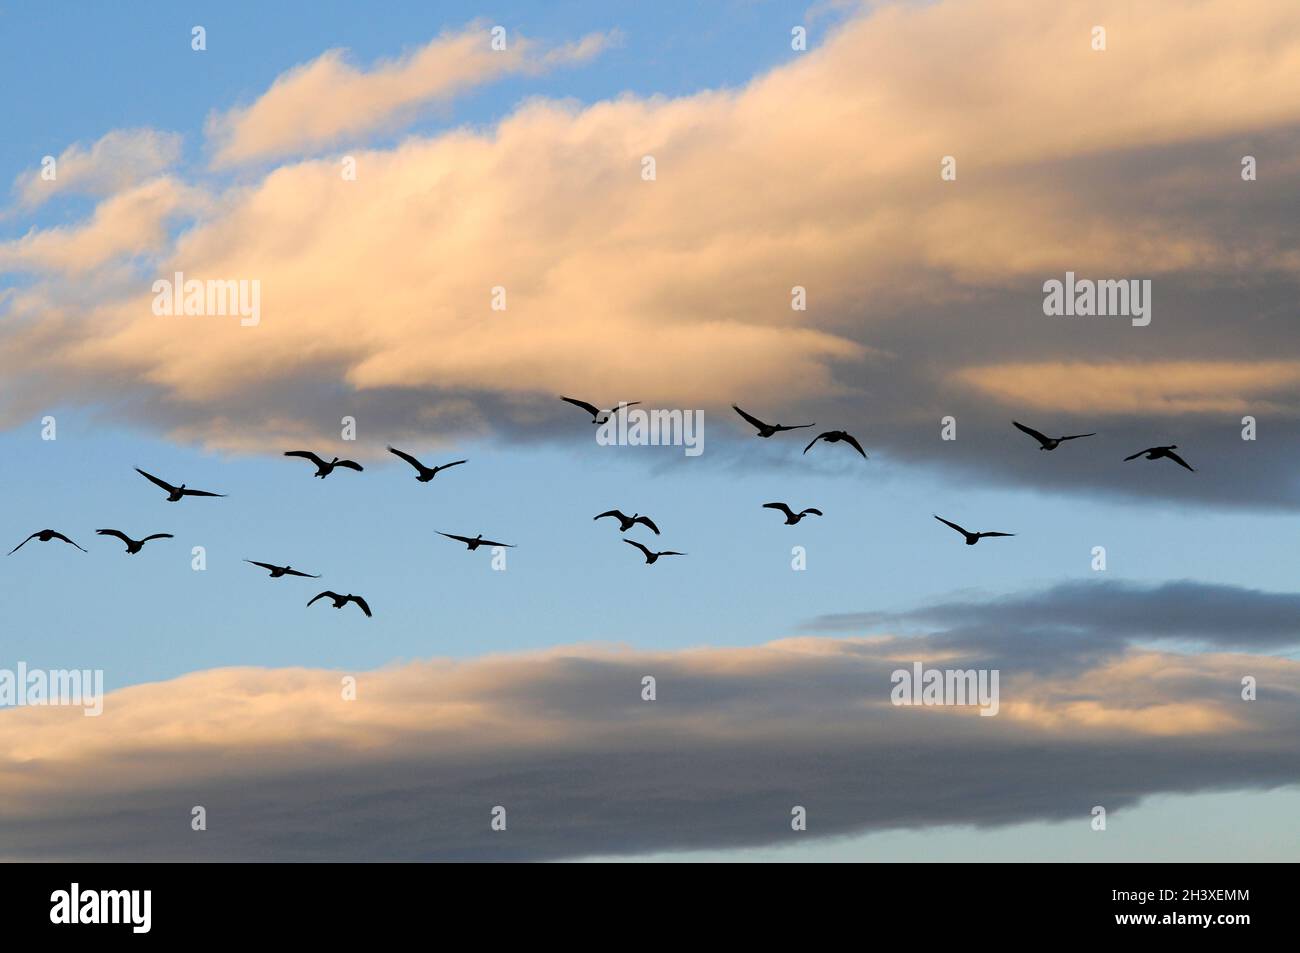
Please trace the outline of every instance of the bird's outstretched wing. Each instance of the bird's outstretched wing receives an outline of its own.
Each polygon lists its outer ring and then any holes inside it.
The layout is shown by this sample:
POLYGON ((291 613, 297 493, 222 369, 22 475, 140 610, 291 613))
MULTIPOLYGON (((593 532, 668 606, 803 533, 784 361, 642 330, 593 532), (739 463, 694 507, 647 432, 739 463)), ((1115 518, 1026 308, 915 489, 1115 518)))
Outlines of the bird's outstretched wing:
POLYGON ((842 439, 856 449, 865 459, 868 458, 866 453, 855 437, 845 432, 842 439))
POLYGON ((653 531, 656 535, 660 535, 660 531, 657 526, 649 517, 643 516, 637 516, 633 523, 641 523, 653 531))
POLYGON ((475 541, 471 538, 454 534, 445 533, 440 531, 437 531, 440 535, 449 538, 463 542, 467 544, 475 541))
POLYGON ((324 466, 325 462, 318 455, 311 451, 302 450, 287 451, 283 455, 287 457, 300 457, 311 461, 319 467, 324 466))
POLYGON ((733 404, 732 407, 740 416, 757 429, 762 430, 769 425, 744 411, 736 405, 733 404))
POLYGON ((407 453, 390 446, 387 447, 389 452, 397 456, 405 461, 417 470, 422 472, 426 469, 422 463, 413 456, 407 453))
POLYGON ((166 490, 170 493, 175 491, 177 488, 163 480, 144 471, 137 467, 136 471, 156 485, 166 490))
POLYGON ((784 512, 789 517, 793 517, 794 515, 789 506, 782 502, 770 502, 762 505, 762 508, 772 508, 784 512))
POLYGON ((607 511, 600 514, 593 518, 593 520, 599 520, 600 518, 611 517, 615 517, 621 521, 626 519, 626 517, 620 510, 614 509, 616 510, 607 511))
POLYGON ((118 538, 125 543, 129 544, 133 541, 128 536, 120 531, 113 529, 97 529, 95 534, 99 535, 112 536, 118 538))
POLYGON ((805 448, 803 452, 805 455, 811 447, 819 440, 827 435, 823 433, 814 438, 805 448))
POLYGON ((1015 534, 1000 532, 981 532, 975 535, 981 538, 992 537, 1006 537, 1015 536, 1015 534))
POLYGON ((1196 471, 1177 454, 1171 450, 1170 450, 1165 453, 1172 460, 1190 471, 1194 472, 1196 471))
POLYGON ((287 567, 284 571, 286 575, 290 575, 308 578, 320 578, 320 574, 315 574, 315 575, 302 572, 288 568, 287 567))
POLYGON ((88 552, 62 533, 56 532, 52 532, 52 538, 60 540, 75 547, 83 552, 88 552))
POLYGON ((351 596, 351 601, 358 605, 367 617, 372 617, 372 612, 365 599, 359 596, 351 596))
POLYGON ((464 464, 468 462, 467 460, 459 460, 434 467, 435 472, 441 471, 455 466, 464 464))
POLYGON ((805 508, 799 515, 801 516, 811 514, 821 516, 825 515, 819 509, 813 508, 805 508))
POLYGON ((227 494, 224 494, 206 491, 189 489, 188 488, 181 490, 182 495, 187 496, 210 497, 225 497, 227 494))
POLYGON ((623 538, 624 542, 637 548, 648 558, 651 556, 651 551, 641 543, 634 540, 623 538))
POLYGON ((560 399, 585 410, 594 417, 599 416, 600 409, 591 404, 584 401, 568 397, 561 396, 560 399))
POLYGON ((25 543, 38 536, 38 533, 33 533, 10 551, 7 555, 11 555, 23 547, 25 543))
POLYGON ((1142 456, 1148 452, 1148 450, 1143 450, 1124 458, 1124 461, 1130 461, 1142 456))
POLYGON ((244 559, 244 561, 256 566, 267 569, 269 571, 280 569, 281 567, 263 562, 244 559))
POLYGON ((342 598, 339 594, 328 590, 319 593, 310 600, 307 604, 308 607, 321 598, 337 599, 342 598))
POLYGON ((672 551, 663 551, 658 553, 659 556, 676 555, 688 555, 682 552, 672 551))
POLYGON ((1096 432, 1091 432, 1082 434, 1061 436, 1058 440, 1063 441, 1077 439, 1096 435, 1096 432))
POLYGON ((512 548, 518 548, 513 544, 507 544, 500 542, 484 539, 479 541, 481 546, 512 548))
POLYGON ((1022 432, 1032 437, 1042 444, 1050 443, 1050 439, 1044 434, 1036 430, 1013 420, 1013 425, 1022 432))
POLYGON ((943 523, 964 536, 969 535, 968 531, 956 524, 934 514, 935 519, 943 523))
POLYGON ((815 426, 815 423, 811 423, 804 425, 776 425, 776 429, 779 431, 789 431, 797 429, 803 429, 815 426))
POLYGON ((174 538, 173 534, 165 533, 161 533, 157 534, 153 534, 145 537, 140 541, 143 543, 156 539, 169 538, 174 538))
POLYGON ((342 467, 354 470, 358 472, 363 472, 363 466, 351 460, 340 460, 333 465, 336 467, 342 467))

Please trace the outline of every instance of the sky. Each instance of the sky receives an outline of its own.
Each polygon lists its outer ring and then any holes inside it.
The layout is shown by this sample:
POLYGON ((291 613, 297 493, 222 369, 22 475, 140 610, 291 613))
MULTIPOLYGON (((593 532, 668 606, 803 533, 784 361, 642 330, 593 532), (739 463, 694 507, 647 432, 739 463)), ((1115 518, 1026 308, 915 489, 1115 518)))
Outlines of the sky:
POLYGON ((262 8, 256 4, 0 6, 0 83, 32 93, 8 99, 0 154, 0 486, 4 551, 49 526, 86 549, 33 541, 0 563, 4 669, 101 669, 108 694, 99 718, 70 707, 0 707, 0 855, 9 859, 1230 860, 1295 860, 1300 774, 1300 602, 1293 581, 1300 362, 1296 339, 1300 9, 1264 2, 1246 19, 1229 3, 938 3, 500 4, 392 4, 381 18, 348 3, 262 8), (675 446, 606 446, 563 396, 701 413, 703 453, 675 446), (891 672, 915 663, 1001 673, 1000 713, 891 705, 891 672), (1150 281, 1151 320, 1044 314, 1044 281, 1083 278, 1150 281), (259 283, 259 318, 153 313, 154 281, 176 274, 259 283), (663 536, 634 528, 626 537, 687 554, 646 565, 602 510, 650 514, 663 536), (171 503, 134 468, 228 496, 171 503), (503 570, 437 532, 508 541, 503 570), (388 444, 433 463, 469 460, 422 485, 388 444), (323 588, 364 595, 375 615, 306 602, 323 588), (171 535, 128 557, 97 528, 171 535), (363 464, 316 481, 300 447, 363 464), (817 426, 758 440, 732 403, 767 421, 817 426), (932 516, 1016 536, 967 546, 932 516), (1096 433, 1044 453, 1011 420, 1054 434, 1096 433), (1125 456, 1172 443, 1194 469, 1125 456), (245 559, 287 564, 322 577, 271 579, 245 559), (823 511, 786 527, 767 501, 823 511), (839 428, 861 440, 867 460, 842 443, 806 443, 839 428))

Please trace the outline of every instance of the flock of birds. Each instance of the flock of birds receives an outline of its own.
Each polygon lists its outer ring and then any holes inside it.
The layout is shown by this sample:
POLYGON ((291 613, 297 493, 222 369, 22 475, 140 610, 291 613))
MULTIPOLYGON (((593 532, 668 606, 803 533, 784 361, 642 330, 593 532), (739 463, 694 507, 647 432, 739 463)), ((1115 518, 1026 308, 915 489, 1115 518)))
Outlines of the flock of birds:
MULTIPOLYGON (((325 479, 339 468, 363 472, 362 464, 335 456, 329 462, 310 450, 285 451, 284 456, 306 459, 316 467, 314 478, 325 479)), ((186 497, 224 497, 224 494, 175 485, 136 467, 136 472, 166 492, 168 502, 178 502, 186 497)), ((416 481, 428 484, 440 472, 469 462, 464 459, 429 467, 410 454, 389 446, 387 450, 416 469, 416 481)), ((616 518, 620 533, 627 533, 640 524, 659 537, 660 529, 650 517, 635 512, 629 516, 616 508, 596 515, 593 519, 616 518)), ((756 429, 756 436, 767 439, 779 433, 815 427, 814 423, 793 425, 769 424, 732 404, 737 414, 756 429)), ((1038 442, 1041 451, 1053 451, 1068 441, 1095 436, 1096 432, 1051 437, 1013 420, 1013 426, 1038 442)), ((119 539, 125 546, 126 555, 138 554, 149 541, 174 538, 172 533, 156 533, 136 540, 118 529, 97 529, 95 534, 119 539)), ((369 618, 373 612, 364 597, 324 590, 307 602, 308 607, 322 599, 329 599, 337 610, 354 603, 369 618)), ((1148 460, 1168 459, 1194 473, 1194 468, 1175 452, 1177 445, 1150 447, 1124 458, 1125 462, 1144 457, 1148 460)), ((855 436, 840 429, 821 432, 802 450, 805 455, 819 440, 831 444, 844 442, 867 460, 868 456, 855 436)), ((809 515, 824 516, 821 510, 811 507, 795 511, 783 501, 765 503, 761 507, 782 512, 785 525, 795 525, 809 515)), ((989 531, 973 532, 936 514, 934 518, 963 536, 966 545, 974 545, 984 538, 1015 536, 1011 533, 989 531)), ((438 531, 439 535, 465 544, 469 552, 482 547, 516 548, 511 544, 484 538, 482 534, 471 537, 438 531)), ((88 552, 69 537, 51 528, 33 533, 6 555, 12 555, 32 541, 47 542, 58 540, 88 552)), ((249 564, 267 570, 271 579, 291 576, 316 579, 321 577, 277 564, 246 559, 249 564)), ((591 414, 592 424, 606 424, 616 412, 570 397, 559 398, 591 414)), ((642 552, 646 565, 655 564, 661 557, 688 555, 674 550, 654 551, 636 540, 624 538, 624 542, 642 552)), ((641 402, 621 402, 620 409, 633 406, 641 402)))

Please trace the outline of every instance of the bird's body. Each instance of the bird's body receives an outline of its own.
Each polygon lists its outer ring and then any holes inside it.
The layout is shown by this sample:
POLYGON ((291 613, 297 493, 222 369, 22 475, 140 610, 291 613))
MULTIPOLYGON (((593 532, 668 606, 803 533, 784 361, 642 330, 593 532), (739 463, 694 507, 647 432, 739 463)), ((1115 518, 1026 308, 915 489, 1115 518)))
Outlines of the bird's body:
POLYGON ((639 523, 644 525, 653 531, 655 535, 661 535, 657 526, 650 518, 635 513, 630 517, 616 509, 602 513, 592 519, 597 520, 607 517, 613 517, 618 519, 620 523, 620 532, 626 532, 639 523))
POLYGON ((845 431, 836 430, 822 433, 812 440, 806 447, 803 453, 806 454, 818 440, 824 440, 828 443, 834 443, 842 441, 847 443, 860 453, 866 459, 867 455, 857 440, 850 434, 845 431))
POLYGON ((328 598, 332 600, 334 609, 341 609, 350 602, 357 604, 367 617, 373 616, 371 610, 364 598, 351 594, 345 595, 326 590, 316 595, 306 604, 309 608, 317 599, 328 598))
POLYGON ((1169 459, 1190 471, 1195 472, 1194 468, 1173 451, 1178 448, 1176 444, 1167 446, 1154 447, 1143 450, 1123 459, 1127 462, 1143 456, 1148 460, 1169 459))
POLYGON ((126 555, 138 554, 143 548, 144 544, 154 539, 173 538, 173 534, 165 533, 153 534, 138 540, 134 540, 120 531, 113 529, 99 529, 95 531, 99 535, 118 537, 126 546, 126 555))
POLYGON ((1056 449, 1062 442, 1096 435, 1095 432, 1083 434, 1061 436, 1053 439, 1034 429, 1013 421, 1013 426, 1040 442, 1040 451, 1050 451, 1056 449))
POLYGON ((323 479, 331 474, 335 468, 340 467, 362 472, 364 467, 354 461, 341 459, 336 456, 330 461, 326 461, 311 451, 298 450, 285 452, 283 456, 304 458, 315 464, 317 468, 314 477, 323 479))
POLYGON ((290 566, 281 566, 245 559, 244 561, 256 566, 269 570, 269 578, 279 578, 288 575, 309 578, 320 578, 320 575, 314 575, 295 570, 290 566))
POLYGON ((770 508, 778 510, 785 514, 785 525, 797 525, 805 516, 810 514, 820 516, 824 515, 819 509, 813 508, 807 508, 797 513, 793 512, 791 508, 786 504, 782 502, 763 503, 763 508, 770 508))
POLYGON ((88 552, 60 532, 50 529, 44 529, 44 530, 33 533, 10 551, 7 555, 11 555, 20 549, 28 542, 35 539, 41 542, 48 542, 55 539, 62 541, 75 547, 84 552, 88 552))
POLYGON ((776 433, 815 426, 815 422, 805 425, 775 425, 769 424, 749 414, 733 404, 733 408, 740 416, 757 429, 756 437, 769 438, 776 433))
MULTIPOLYGON (((616 410, 601 409, 585 401, 563 396, 560 399, 584 410, 592 416, 592 424, 601 425, 609 421, 616 410), (606 414, 602 420, 600 414, 606 414)), ((634 401, 632 402, 621 402, 620 407, 630 407, 642 402, 634 401)))
POLYGON ((958 532, 964 536, 966 545, 971 546, 975 545, 980 539, 990 537, 1005 537, 1014 536, 1015 534, 1000 532, 981 532, 973 533, 968 531, 956 524, 936 515, 933 517, 958 532))
POLYGON ((387 450, 407 462, 417 470, 417 481, 424 483, 430 482, 440 471, 466 463, 466 460, 460 460, 431 468, 426 466, 413 456, 389 446, 387 450))
POLYGON ((482 546, 494 547, 517 548, 512 544, 507 544, 482 538, 482 533, 473 538, 438 531, 440 535, 465 543, 469 551, 473 551, 482 546))
POLYGON ((623 539, 624 542, 637 548, 644 554, 646 564, 654 564, 662 556, 685 555, 687 554, 674 551, 653 552, 640 543, 629 539, 623 539))
POLYGON ((167 502, 178 502, 185 496, 208 497, 223 497, 226 495, 207 491, 189 489, 186 484, 181 484, 178 488, 136 467, 137 472, 161 488, 168 492, 167 502))

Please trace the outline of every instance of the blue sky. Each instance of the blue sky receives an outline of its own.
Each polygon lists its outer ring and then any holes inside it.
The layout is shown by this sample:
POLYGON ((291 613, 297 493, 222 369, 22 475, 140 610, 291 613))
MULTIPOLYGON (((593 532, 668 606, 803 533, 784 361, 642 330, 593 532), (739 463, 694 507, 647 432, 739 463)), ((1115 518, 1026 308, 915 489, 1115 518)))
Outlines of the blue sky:
MULTIPOLYGON (((1181 414, 1077 406, 1019 407, 948 389, 932 399, 958 416, 960 438, 940 441, 923 374, 906 394, 888 394, 903 366, 927 369, 983 328, 1037 307, 1032 282, 971 280, 952 308, 966 316, 966 329, 934 328, 933 353, 907 308, 868 280, 836 298, 838 311, 818 327, 888 355, 865 371, 830 362, 835 386, 789 399, 788 381, 752 379, 730 398, 764 419, 798 422, 815 412, 820 430, 845 425, 860 435, 871 460, 829 444, 802 455, 805 431, 755 441, 724 403, 704 406, 706 453, 691 459, 680 448, 597 447, 593 427, 542 388, 508 396, 511 419, 499 427, 429 427, 417 438, 399 438, 351 388, 352 377, 329 382, 319 397, 293 403, 323 452, 345 414, 357 416, 361 439, 353 453, 367 468, 319 481, 303 461, 279 457, 271 430, 247 420, 248 434, 266 438, 257 452, 178 436, 166 423, 168 396, 131 389, 136 371, 128 363, 91 382, 61 364, 47 371, 40 413, 12 417, 0 435, 5 550, 46 525, 66 532, 90 554, 33 543, 5 561, 0 574, 8 637, 0 666, 102 668, 110 690, 233 666, 337 669, 348 673, 439 657, 470 659, 593 642, 662 654, 701 646, 741 648, 818 632, 810 620, 839 613, 891 613, 974 595, 982 599, 1048 590, 1062 582, 1157 584, 1179 579, 1288 594, 1292 589, 1294 481, 1269 470, 1281 458, 1275 435, 1294 425, 1286 407, 1272 418, 1263 480, 1292 503, 1233 499, 1240 408, 1181 414), (652 515, 664 532, 656 542, 690 554, 642 567, 610 521, 591 520, 610 507, 652 515), (1121 463, 1121 457, 1167 433, 1204 435, 1187 453, 1207 473, 1189 474, 1162 463, 1121 463), (1075 422, 1102 434, 1047 455, 1011 428, 1012 417, 1075 433, 1075 422), (517 544, 502 573, 435 531, 483 535, 517 544), (469 459, 423 486, 406 465, 381 453, 389 439, 429 463, 469 459), (171 504, 132 469, 230 495, 171 504), (366 595, 375 619, 304 603, 322 587, 366 595), (972 528, 1004 530, 1018 535, 971 548, 935 521, 934 512, 972 528), (97 527, 173 535, 128 558, 97 527), (760 506, 773 499, 826 512, 793 528, 760 506), (241 560, 255 558, 322 574, 322 580, 271 579, 241 560), (863 316, 893 308, 899 321, 875 328, 863 316), (58 440, 41 440, 41 415, 58 419, 58 440), (791 546, 807 550, 808 570, 791 571, 791 546), (1093 546, 1105 546, 1109 569, 1090 568, 1093 546), (206 548, 207 571, 193 572, 193 546, 206 548)), ((364 149, 396 151, 407 137, 433 139, 466 125, 490 139, 495 125, 535 97, 571 101, 572 110, 625 97, 651 104, 714 90, 742 91, 757 76, 815 53, 826 37, 857 14, 838 7, 810 15, 802 4, 503 4, 472 14, 461 4, 386 4, 382 15, 345 3, 278 6, 134 4, 128 13, 94 3, 0 7, 0 85, 31 92, 11 99, 0 144, 0 183, 34 174, 42 157, 117 129, 155 128, 184 135, 182 159, 171 173, 218 195, 226 188, 258 189, 275 163, 212 171, 204 130, 211 115, 255 102, 287 69, 346 47, 351 64, 367 69, 477 19, 558 45, 597 31, 613 37, 599 55, 534 75, 506 75, 363 138, 364 149), (811 54, 794 54, 788 32, 795 22, 809 25, 811 54), (207 52, 189 50, 190 27, 207 28, 207 52)), ((1247 795, 1163 793, 1129 808, 1097 850, 1084 815, 1075 823, 1033 819, 1010 827, 940 826, 810 841, 787 855, 784 848, 749 848, 767 859, 1286 859, 1296 843, 1271 832, 1292 822, 1300 801, 1294 787, 1247 795), (1184 844, 1189 814, 1204 821, 1184 844)), ((1163 318, 1155 325, 1167 354, 1208 361, 1235 350, 1212 310, 1163 318)), ((100 196, 62 195, 34 210, 0 217, 0 242, 85 220, 100 196)), ((1026 361, 1067 347, 1072 333, 1101 353, 1159 361, 1144 354, 1150 337, 1127 352, 1088 329, 1007 333, 1022 340, 1026 361)), ((610 336, 610 348, 644 347, 668 371, 687 365, 656 342, 610 336)), ((0 274, 0 289, 81 280, 12 270, 0 274)), ((490 383, 430 390, 495 408, 490 383)), ((1172 269, 1172 294, 1197 299, 1195 279, 1172 269)), ((742 848, 712 848, 680 857, 755 857, 742 848)), ((1261 362, 1280 356, 1266 328, 1254 355, 1261 362)), ((151 251, 127 262, 145 276, 159 259, 151 251)), ((171 222, 168 239, 181 240, 194 221, 171 222)), ((826 166, 852 165, 857 155, 827 155, 826 166)), ((236 404, 211 407, 240 426, 236 404)), ((1272 297, 1251 312, 1268 326, 1272 297)), ((1295 661, 1294 644, 1268 653, 1295 661)))

